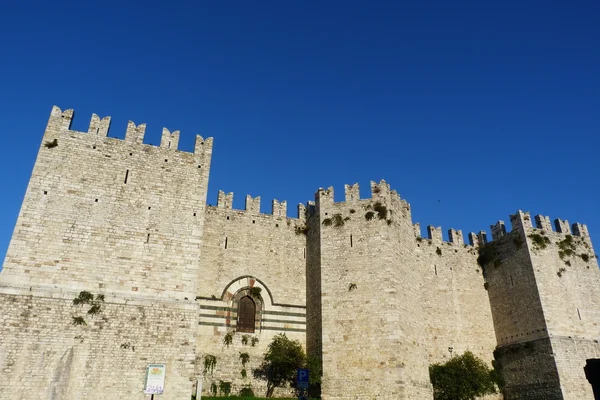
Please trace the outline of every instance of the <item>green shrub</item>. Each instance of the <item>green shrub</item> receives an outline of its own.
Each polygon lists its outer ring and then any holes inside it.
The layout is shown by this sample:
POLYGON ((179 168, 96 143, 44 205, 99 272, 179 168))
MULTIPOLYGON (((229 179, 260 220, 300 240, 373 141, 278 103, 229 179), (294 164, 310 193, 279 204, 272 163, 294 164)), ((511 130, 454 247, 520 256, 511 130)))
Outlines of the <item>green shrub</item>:
POLYGON ((467 351, 463 355, 453 357, 447 362, 443 364, 434 364, 429 367, 430 378, 434 391, 434 400, 469 400, 489 394, 496 393, 496 384, 492 372, 488 367, 485 362, 477 357, 471 352, 467 351))

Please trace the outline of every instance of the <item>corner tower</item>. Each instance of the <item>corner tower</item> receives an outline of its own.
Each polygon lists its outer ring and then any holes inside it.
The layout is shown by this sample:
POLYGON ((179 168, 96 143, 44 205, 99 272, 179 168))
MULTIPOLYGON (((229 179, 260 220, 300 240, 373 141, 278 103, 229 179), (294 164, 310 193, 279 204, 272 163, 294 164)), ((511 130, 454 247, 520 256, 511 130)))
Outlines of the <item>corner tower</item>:
POLYGON ((432 397, 428 373, 428 360, 423 333, 425 329, 421 306, 420 271, 414 267, 413 253, 404 249, 415 247, 415 237, 408 203, 402 199, 384 182, 371 184, 371 199, 360 200, 358 185, 346 186, 346 198, 344 202, 334 202, 333 188, 317 191, 314 210, 308 219, 307 296, 307 345, 309 353, 317 355, 322 350, 323 372, 323 397, 329 399, 343 399, 350 393, 354 396, 393 400, 432 397))
POLYGON ((164 128, 160 147, 143 144, 145 125, 129 122, 124 140, 107 137, 111 117, 100 118, 93 114, 87 133, 70 130, 74 110, 61 111, 58 107, 53 107, 5 260, 0 283, 23 288, 39 287, 44 289, 87 290, 94 288, 106 292, 177 298, 195 296, 204 221, 206 197, 212 150, 212 138, 205 139, 197 135, 194 154, 177 150, 179 131, 170 132, 164 128))
POLYGON ((598 324, 600 317, 600 273, 586 225, 574 224, 572 230, 567 221, 555 220, 555 231, 548 217, 539 215, 535 217, 536 224, 534 228, 530 214, 519 211, 511 217, 512 231, 507 234, 502 221, 492 227, 493 241, 482 247, 480 251, 480 261, 485 264, 485 273, 498 345, 495 355, 506 381, 505 396, 506 400, 536 398, 573 400, 594 398, 591 386, 586 379, 584 369, 587 359, 600 357, 600 328, 598 324))

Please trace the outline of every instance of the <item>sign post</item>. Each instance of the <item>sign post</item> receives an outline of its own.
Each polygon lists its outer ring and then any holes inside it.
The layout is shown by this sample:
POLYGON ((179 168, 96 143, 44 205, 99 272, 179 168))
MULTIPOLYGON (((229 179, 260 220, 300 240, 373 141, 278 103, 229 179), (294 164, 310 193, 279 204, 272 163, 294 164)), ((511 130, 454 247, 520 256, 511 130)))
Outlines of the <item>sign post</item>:
POLYGON ((308 398, 307 394, 306 392, 309 387, 309 370, 307 369, 298 369, 297 372, 297 389, 299 389, 299 395, 298 399, 301 400, 307 400, 308 398))
POLYGON ((164 388, 166 372, 166 364, 148 364, 146 368, 146 376, 144 390, 144 394, 150 394, 153 400, 155 394, 164 394, 164 388))

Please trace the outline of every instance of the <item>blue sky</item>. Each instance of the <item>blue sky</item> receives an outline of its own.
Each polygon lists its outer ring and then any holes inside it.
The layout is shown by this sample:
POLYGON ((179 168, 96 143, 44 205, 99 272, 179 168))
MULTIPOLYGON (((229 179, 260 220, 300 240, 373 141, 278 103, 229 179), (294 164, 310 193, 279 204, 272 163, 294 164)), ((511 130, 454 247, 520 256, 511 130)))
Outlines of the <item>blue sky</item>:
POLYGON ((182 130, 181 148, 191 151, 195 134, 215 137, 208 201, 214 205, 218 189, 235 192, 234 208, 243 208, 245 194, 262 197, 262 211, 270 211, 270 199, 288 200, 288 214, 296 217, 295 204, 312 200, 317 188, 334 186, 337 200, 343 200, 343 183, 361 183, 363 197, 368 197, 368 181, 385 179, 412 205, 414 222, 468 231, 482 230, 519 209, 588 224, 593 239, 600 240, 600 214, 597 210, 600 131, 600 2, 528 1, 311 2, 307 1, 213 2, 86 2, 7 2, 0 13, 0 125, 3 131, 0 162, 1 201, 0 214, 0 258, 6 252, 51 106, 76 109, 73 129, 86 131, 91 113, 112 116, 110 136, 123 137, 128 120, 148 123, 146 143, 158 144, 162 127, 182 130))

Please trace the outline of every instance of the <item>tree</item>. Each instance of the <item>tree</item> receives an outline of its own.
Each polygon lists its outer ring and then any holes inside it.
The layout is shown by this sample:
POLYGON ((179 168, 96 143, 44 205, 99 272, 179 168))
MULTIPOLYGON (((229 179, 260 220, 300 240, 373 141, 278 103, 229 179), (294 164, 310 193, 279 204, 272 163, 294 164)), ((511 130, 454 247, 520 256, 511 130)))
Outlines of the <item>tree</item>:
POLYGON ((429 367, 430 378, 433 386, 435 400, 471 400, 483 395, 496 393, 496 385, 493 373, 483 360, 480 359, 468 350, 463 355, 454 357, 444 364, 434 364, 429 367))
POLYGON ((253 374, 255 378, 262 379, 267 381, 267 388, 266 397, 272 397, 275 387, 284 387, 286 383, 293 387, 295 383, 297 369, 303 367, 306 362, 306 357, 303 349, 298 340, 291 340, 284 334, 278 334, 272 340, 261 364, 257 369, 253 370, 253 374))

